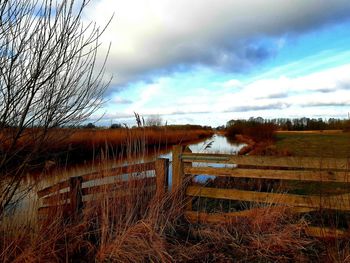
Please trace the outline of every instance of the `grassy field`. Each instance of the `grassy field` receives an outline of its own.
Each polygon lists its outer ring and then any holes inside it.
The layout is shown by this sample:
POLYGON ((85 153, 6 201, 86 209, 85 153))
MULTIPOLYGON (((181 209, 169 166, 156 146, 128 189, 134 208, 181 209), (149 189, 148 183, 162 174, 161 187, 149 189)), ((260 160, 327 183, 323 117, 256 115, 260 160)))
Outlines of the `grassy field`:
POLYGON ((323 131, 325 132, 317 131, 295 132, 286 132, 277 132, 277 139, 275 144, 278 150, 288 150, 292 155, 299 156, 327 157, 344 158, 350 158, 350 134, 348 131, 347 133, 339 131, 323 131))
MULTIPOLYGON (((292 131, 288 132, 286 131, 277 132, 275 145, 278 151, 288 151, 293 156, 304 156, 325 158, 329 157, 336 158, 350 158, 350 133, 334 130, 330 131, 292 131)), ((331 194, 337 194, 349 192, 349 185, 340 183, 308 183, 293 181, 288 182, 284 185, 290 192, 297 194, 315 194, 321 192, 326 195, 331 194)))

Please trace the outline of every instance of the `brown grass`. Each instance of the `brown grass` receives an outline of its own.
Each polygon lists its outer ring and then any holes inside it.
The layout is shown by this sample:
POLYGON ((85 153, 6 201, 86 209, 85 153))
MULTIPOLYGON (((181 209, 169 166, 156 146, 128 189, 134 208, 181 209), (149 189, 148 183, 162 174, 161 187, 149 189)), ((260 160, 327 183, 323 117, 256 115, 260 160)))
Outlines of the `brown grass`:
POLYGON ((75 164, 87 161, 106 159, 106 156, 116 159, 126 157, 126 155, 135 156, 141 152, 145 154, 150 151, 157 151, 162 148, 176 144, 199 140, 209 137, 213 135, 213 131, 195 126, 184 126, 142 127, 138 128, 104 129, 50 129, 39 145, 37 145, 38 139, 43 133, 39 128, 34 128, 25 130, 13 149, 9 150, 15 129, 9 128, 0 132, 1 145, 0 154, 10 151, 16 158, 7 165, 15 168, 37 148, 34 152, 36 156, 29 165, 38 170, 45 168, 43 164, 54 164, 52 165, 45 165, 50 168, 56 165, 63 166, 69 164, 75 164))
POLYGON ((165 127, 160 127, 158 128, 145 128, 123 129, 106 129, 100 130, 86 129, 78 130, 67 139, 67 143, 77 144, 97 145, 108 143, 109 144, 118 145, 122 145, 130 141, 143 139, 145 144, 152 145, 175 144, 197 139, 203 138, 213 133, 207 130, 201 129, 187 130, 189 129, 172 129, 165 127))
POLYGON ((252 213, 250 217, 238 219, 226 224, 217 225, 216 227, 210 226, 201 226, 197 231, 198 236, 204 240, 208 239, 215 244, 215 257, 224 258, 230 262, 299 262, 303 255, 307 257, 305 252, 309 250, 314 241, 302 234, 302 230, 305 225, 305 221, 295 219, 284 207, 266 207, 263 209, 257 209, 258 213, 252 213))
POLYGON ((166 126, 161 128, 145 128, 123 129, 88 130, 90 129, 79 130, 74 133, 68 138, 64 142, 65 145, 70 145, 71 148, 81 151, 95 152, 96 154, 100 153, 101 149, 105 150, 108 149, 112 153, 120 152, 122 151, 126 152, 126 148, 129 153, 140 153, 153 148, 158 149, 161 147, 173 145, 201 139, 211 136, 213 132, 209 130, 199 129, 190 130, 186 129, 168 129, 166 126))
POLYGON ((63 211, 55 208, 48 219, 41 221, 37 225, 21 224, 17 225, 15 220, 7 226, 1 225, 0 256, 0 262, 316 262, 329 262, 333 259, 339 262, 346 262, 349 258, 349 242, 330 240, 323 242, 307 237, 302 230, 308 225, 304 218, 299 218, 289 212, 285 207, 265 206, 249 217, 228 223, 214 224, 191 224, 183 218, 184 203, 178 201, 179 195, 170 193, 160 198, 147 194, 140 194, 144 188, 143 181, 139 180, 139 184, 130 186, 129 195, 122 197, 106 192, 95 202, 91 202, 86 205, 84 212, 77 220, 73 221, 63 217, 63 211))

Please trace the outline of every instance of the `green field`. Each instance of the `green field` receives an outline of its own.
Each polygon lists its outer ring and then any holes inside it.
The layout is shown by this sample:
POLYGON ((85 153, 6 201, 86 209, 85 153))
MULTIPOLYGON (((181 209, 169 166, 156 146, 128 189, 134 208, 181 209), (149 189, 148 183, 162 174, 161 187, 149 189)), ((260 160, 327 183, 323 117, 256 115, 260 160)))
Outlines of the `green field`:
MULTIPOLYGON (((322 132, 318 131, 308 131, 306 132, 278 132, 276 136, 277 138, 275 144, 278 151, 286 150, 294 156, 305 156, 325 158, 325 157, 344 158, 350 158, 350 133, 340 132, 342 131, 326 131, 322 132)), ((337 194, 349 192, 349 184, 333 183, 310 183, 291 181, 285 185, 291 193, 302 194, 313 194, 322 192, 324 194, 337 194)))
POLYGON ((276 136, 277 138, 275 144, 278 150, 288 150, 292 155, 297 156, 329 157, 342 158, 350 158, 350 133, 347 133, 339 131, 328 132, 326 131, 323 132, 317 131, 313 132, 278 132, 276 136))

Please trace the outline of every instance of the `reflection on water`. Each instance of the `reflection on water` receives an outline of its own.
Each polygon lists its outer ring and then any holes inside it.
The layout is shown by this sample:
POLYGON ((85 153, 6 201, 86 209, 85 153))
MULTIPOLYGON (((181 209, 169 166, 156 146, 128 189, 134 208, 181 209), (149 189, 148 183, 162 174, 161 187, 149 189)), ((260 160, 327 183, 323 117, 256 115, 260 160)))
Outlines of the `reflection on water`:
MULTIPOLYGON (((237 154, 245 145, 246 144, 229 142, 225 136, 214 134, 212 137, 201 142, 193 144, 190 144, 189 147, 193 153, 211 153, 232 154, 237 154)), ((170 151, 165 154, 160 155, 161 158, 168 158, 172 161, 171 151, 170 151)))
MULTIPOLYGON (((237 154, 246 144, 239 143, 229 142, 226 137, 221 135, 215 134, 210 138, 198 143, 194 144, 190 144, 189 147, 193 153, 211 153, 232 154, 237 154)), ((171 151, 165 154, 159 156, 162 158, 167 158, 170 160, 169 169, 169 187, 172 183, 172 169, 171 165, 172 157, 171 151)), ((198 166, 202 165, 214 167, 224 167, 228 166, 229 167, 233 165, 218 164, 216 163, 199 163, 193 162, 192 165, 194 166, 198 166)), ((195 177, 195 181, 203 182, 209 178, 213 178, 213 176, 201 175, 195 177)))
POLYGON ((203 142, 196 144, 190 145, 190 149, 194 152, 199 153, 212 153, 231 154, 237 154, 242 147, 246 144, 229 142, 225 136, 215 134, 213 137, 203 142))

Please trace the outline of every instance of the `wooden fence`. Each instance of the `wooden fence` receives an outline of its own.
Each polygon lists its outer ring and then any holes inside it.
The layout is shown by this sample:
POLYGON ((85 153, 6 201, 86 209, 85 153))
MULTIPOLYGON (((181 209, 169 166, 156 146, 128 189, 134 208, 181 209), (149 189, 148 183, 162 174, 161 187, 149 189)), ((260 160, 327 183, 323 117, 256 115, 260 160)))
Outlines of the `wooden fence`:
MULTIPOLYGON (((322 159, 317 158, 254 156, 244 156, 217 154, 185 153, 183 146, 174 146, 173 151, 173 182, 172 191, 177 192, 182 192, 184 200, 187 204, 185 215, 188 220, 194 222, 212 222, 216 223, 235 220, 239 217, 246 217, 255 212, 259 208, 234 212, 222 213, 210 213, 192 210, 192 198, 207 198, 243 201, 273 204, 277 206, 284 206, 296 213, 308 212, 326 209, 350 212, 350 187, 348 192, 340 194, 334 194, 330 196, 321 195, 302 195, 283 193, 277 193, 231 189, 224 189, 191 184, 191 179, 197 175, 212 175, 222 177, 238 178, 287 180, 309 182, 340 183, 350 185, 349 160, 345 159, 326 158, 322 159), (216 167, 210 167, 213 162, 216 167), (223 164, 220 168, 217 164, 223 164)), ((316 227, 309 227, 307 230, 310 235, 321 236, 348 234, 343 231, 316 227)))
POLYGON ((60 206, 65 214, 70 216, 74 216, 81 213, 86 203, 96 201, 100 193, 103 197, 107 192, 109 196, 125 196, 130 194, 130 190, 134 187, 141 184, 143 192, 158 196, 163 196, 168 186, 168 159, 159 158, 154 162, 135 164, 87 174, 80 176, 71 177, 66 180, 47 187, 37 192, 40 204, 38 212, 41 218, 47 216, 49 212, 60 206), (132 175, 125 179, 120 177, 124 175, 132 175))
MULTIPOLYGON (((172 175, 172 192, 181 196, 186 204, 185 217, 192 222, 205 222, 220 223, 235 220, 241 217, 248 217, 262 208, 257 208, 234 212, 220 213, 210 213, 203 211, 194 211, 192 207, 193 198, 207 198, 273 204, 277 206, 283 206, 295 213, 305 213, 324 209, 350 212, 350 191, 341 194, 325 195, 301 195, 285 193, 276 193, 237 189, 225 189, 196 184, 191 184, 192 178, 198 175, 211 175, 219 177, 277 180, 282 180, 309 182, 338 183, 350 185, 349 160, 330 158, 291 157, 243 156, 219 154, 209 154, 191 153, 182 146, 173 146, 172 175), (222 164, 219 168, 217 164, 222 164)), ((156 196, 163 196, 168 186, 168 159, 158 159, 154 162, 125 166, 74 177, 45 188, 37 192, 42 204, 39 210, 39 215, 46 215, 52 207, 57 207, 58 201, 69 215, 75 215, 80 213, 87 202, 92 201, 85 197, 107 192, 113 195, 128 195, 125 189, 130 190, 130 185, 137 184, 141 179, 144 186, 142 190, 156 196), (123 180, 99 183, 93 181, 127 174, 144 173, 148 171, 154 171, 152 176, 131 177, 127 180, 123 180)), ((308 227, 307 232, 311 235, 324 237, 333 236, 348 235, 349 232, 317 227, 308 227)))

